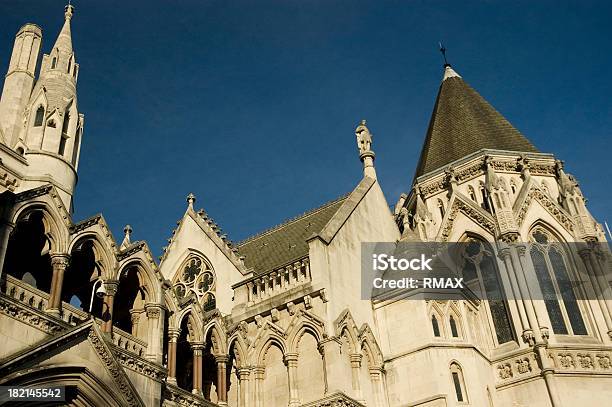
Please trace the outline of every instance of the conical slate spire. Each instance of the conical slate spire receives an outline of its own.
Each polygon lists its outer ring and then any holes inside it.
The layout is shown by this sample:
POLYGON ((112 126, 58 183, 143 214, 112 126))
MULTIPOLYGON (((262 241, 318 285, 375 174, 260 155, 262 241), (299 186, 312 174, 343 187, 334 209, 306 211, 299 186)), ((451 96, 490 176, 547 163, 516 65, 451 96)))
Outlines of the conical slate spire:
POLYGON ((523 152, 539 152, 534 145, 526 138, 481 96, 471 87, 447 64, 430 121, 425 141, 421 153, 415 177, 434 171, 481 149, 492 149, 523 152))
POLYGON ((69 55, 73 53, 71 34, 71 24, 70 26, 71 19, 74 13, 74 7, 68 3, 65 8, 65 21, 63 26, 60 32, 53 48, 56 48, 65 53, 69 55))

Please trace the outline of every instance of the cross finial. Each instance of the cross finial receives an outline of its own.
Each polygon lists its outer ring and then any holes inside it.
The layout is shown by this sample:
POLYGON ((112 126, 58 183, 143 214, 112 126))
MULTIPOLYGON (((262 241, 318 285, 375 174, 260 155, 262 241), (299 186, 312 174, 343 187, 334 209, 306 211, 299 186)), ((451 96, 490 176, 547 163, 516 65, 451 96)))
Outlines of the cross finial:
POLYGON ((193 193, 189 193, 188 197, 187 195, 187 200, 189 207, 193 209, 193 205, 196 200, 196 198, 194 194, 193 193))
POLYGON ((68 4, 65 7, 65 18, 68 19, 72 18, 74 11, 74 6, 71 5, 71 1, 69 0, 68 0, 68 4))
POLYGON ((439 49, 443 57, 444 61, 444 67, 446 67, 450 66, 450 65, 447 60, 446 53, 446 49, 442 42, 439 42, 439 49))

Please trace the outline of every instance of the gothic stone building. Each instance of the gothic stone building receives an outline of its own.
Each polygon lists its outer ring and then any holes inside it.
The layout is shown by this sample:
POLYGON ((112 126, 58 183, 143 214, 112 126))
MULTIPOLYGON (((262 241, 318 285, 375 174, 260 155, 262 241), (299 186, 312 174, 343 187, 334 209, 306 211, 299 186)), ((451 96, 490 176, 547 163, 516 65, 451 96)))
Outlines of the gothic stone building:
POLYGON ((193 195, 159 262, 155 259, 145 241, 131 241, 129 226, 121 243, 116 243, 102 214, 79 222, 71 217, 84 123, 77 101, 79 69, 71 39, 72 6, 67 6, 62 30, 36 73, 42 38, 41 28, 28 23, 17 32, 0 103, 0 271, 0 386, 66 386, 67 406, 226 406, 239 407, 316 406, 431 407, 600 406, 612 404, 612 303, 609 291, 609 253, 593 244, 577 254, 566 242, 606 242, 602 229, 589 213, 578 183, 552 154, 539 151, 450 67, 446 65, 414 180, 391 211, 376 176, 371 135, 364 121, 355 129, 364 178, 346 195, 237 244, 232 244, 204 210, 196 209, 193 195), (363 301, 360 294, 360 242, 470 242, 471 251, 465 262, 486 289, 503 293, 506 300, 466 299, 442 301, 408 300, 409 291, 363 301), (559 295, 560 273, 586 273, 590 280, 582 287, 589 295, 559 295), (540 249, 530 252, 519 242, 535 241, 540 249), (544 291, 557 296, 542 301, 544 291))

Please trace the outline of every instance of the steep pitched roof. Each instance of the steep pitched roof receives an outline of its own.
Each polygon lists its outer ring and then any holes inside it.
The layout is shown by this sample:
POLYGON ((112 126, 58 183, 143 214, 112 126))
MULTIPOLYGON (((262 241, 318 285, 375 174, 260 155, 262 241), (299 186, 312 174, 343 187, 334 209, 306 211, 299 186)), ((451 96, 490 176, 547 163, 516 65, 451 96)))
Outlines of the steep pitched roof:
POLYGON ((249 238, 238 244, 239 253, 245 257, 244 262, 248 268, 254 268, 255 273, 261 273, 289 263, 307 255, 308 249, 307 239, 314 234, 318 234, 342 205, 346 198, 344 196, 268 230, 249 238))
POLYGON ((430 172, 481 149, 491 149, 526 152, 539 152, 534 145, 515 128, 479 94, 462 79, 450 66, 446 66, 443 80, 439 90, 416 172, 415 178, 430 172))

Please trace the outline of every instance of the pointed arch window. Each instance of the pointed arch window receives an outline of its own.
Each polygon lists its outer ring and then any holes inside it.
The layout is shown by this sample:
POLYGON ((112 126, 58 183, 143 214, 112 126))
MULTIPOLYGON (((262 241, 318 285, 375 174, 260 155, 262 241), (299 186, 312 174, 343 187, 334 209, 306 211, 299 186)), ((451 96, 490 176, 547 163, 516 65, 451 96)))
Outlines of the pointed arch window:
POLYGON ((516 184, 514 180, 511 180, 510 183, 510 188, 513 195, 516 194, 516 184))
POLYGON ((468 192, 469 196, 472 201, 477 202, 477 200, 474 188, 470 185, 469 187, 468 185, 468 192))
POLYGON ((463 269, 463 276, 467 286, 474 291, 480 294, 481 298, 485 299, 488 305, 489 315, 494 327, 495 337, 499 345, 515 340, 515 336, 511 321, 507 303, 497 268, 495 264, 494 255, 490 246, 483 241, 471 237, 463 247, 463 251, 462 255, 464 260, 463 269))
POLYGON ((216 282, 215 273, 210 263, 205 259, 196 255, 191 255, 186 260, 178 272, 174 286, 174 291, 179 300, 182 301, 191 295, 198 300, 205 310, 211 310, 216 308, 215 286, 216 282))
POLYGON ((439 324, 437 319, 435 315, 432 315, 431 318, 432 327, 434 336, 436 337, 440 337, 441 336, 440 331, 439 324))
POLYGON ((455 392, 457 402, 463 403, 467 403, 467 394, 465 386, 465 383, 463 375, 462 370, 458 363, 453 362, 450 367, 451 378, 455 392))
POLYGON ((75 138, 72 155, 72 160, 71 158, 72 165, 76 167, 78 157, 78 153, 80 148, 81 132, 81 128, 78 128, 76 132, 75 138))
POLYGON ((459 337, 457 325, 455 320, 453 316, 451 315, 449 319, 449 323, 452 337, 456 338, 459 337))
POLYGON ((55 57, 53 57, 51 65, 51 69, 55 69, 57 64, 57 58, 55 57))
POLYGON ((530 238, 531 242, 530 255, 538 281, 553 330, 554 334, 571 335, 588 335, 587 329, 569 277, 565 253, 562 245, 552 235, 542 228, 537 228, 531 234, 530 238))
POLYGON ((39 127, 43 125, 45 109, 41 104, 37 109, 35 115, 35 117, 33 126, 35 127, 39 127))
POLYGON ((445 215, 445 210, 443 201, 440 199, 437 200, 437 205, 442 219, 445 215))

